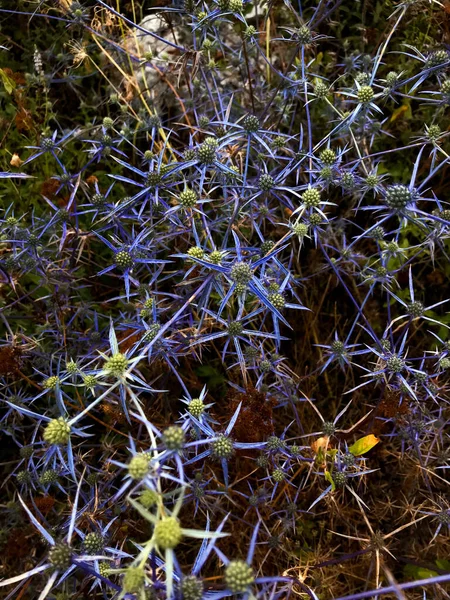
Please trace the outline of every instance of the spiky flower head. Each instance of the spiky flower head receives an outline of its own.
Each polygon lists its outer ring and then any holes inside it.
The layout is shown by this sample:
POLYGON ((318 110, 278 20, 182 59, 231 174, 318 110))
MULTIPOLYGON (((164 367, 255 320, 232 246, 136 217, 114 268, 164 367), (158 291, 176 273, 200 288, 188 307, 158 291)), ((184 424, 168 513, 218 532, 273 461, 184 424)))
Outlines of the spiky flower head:
POLYGON ((161 183, 162 179, 162 173, 157 171, 150 171, 147 173, 145 185, 149 188, 153 188, 157 186, 161 183))
POLYGON ((154 531, 154 540, 158 547, 163 550, 175 548, 180 542, 182 538, 182 531, 178 520, 174 517, 170 516, 171 517, 164 517, 156 523, 154 531))
POLYGON ((285 441, 276 436, 270 436, 267 441, 266 448, 270 451, 277 451, 283 449, 285 446, 285 441))
POLYGON ((400 184, 396 184, 388 187, 386 191, 386 204, 393 210, 397 212, 402 210, 406 208, 408 204, 412 201, 412 193, 408 187, 404 185, 400 184))
POLYGON ((149 458, 146 454, 142 453, 134 456, 130 461, 128 465, 128 472, 131 478, 135 480, 140 480, 144 478, 148 474, 149 470, 149 458))
POLYGON ((204 587, 201 579, 193 575, 183 577, 180 587, 182 594, 183 600, 202 600, 203 596, 203 591, 204 587))
POLYGON ((229 7, 232 12, 241 12, 243 8, 243 0, 229 0, 229 7))
POLYGON ((251 38, 255 36, 257 32, 256 28, 252 25, 251 25, 247 27, 244 32, 244 35, 247 39, 251 38))
POLYGON ((110 357, 105 363, 103 368, 110 374, 120 378, 125 372, 128 366, 128 359, 124 354, 117 352, 110 357))
POLYGON ((104 205, 106 201, 106 199, 104 195, 100 193, 95 193, 91 198, 91 204, 95 206, 96 207, 100 207, 104 205))
POLYGON ((267 173, 263 173, 260 177, 259 179, 258 186, 261 190, 265 192, 269 192, 275 185, 275 181, 271 175, 267 173))
POLYGON ((188 406, 188 410, 196 419, 200 418, 203 413, 205 409, 205 406, 203 401, 199 398, 195 398, 190 401, 188 406))
POLYGON ((49 554, 49 561, 54 568, 58 570, 65 570, 69 568, 71 564, 72 558, 72 551, 68 544, 64 543, 57 543, 50 549, 49 554))
POLYGON ((236 283, 241 283, 239 284, 247 285, 251 280, 253 276, 253 271, 250 265, 245 262, 241 261, 237 262, 232 266, 230 274, 231 279, 236 283))
POLYGON ((180 193, 179 197, 179 201, 182 206, 186 208, 193 208, 197 203, 198 198, 196 193, 194 190, 190 189, 186 189, 180 193))
POLYGON ((96 532, 89 532, 85 537, 83 543, 84 548, 87 554, 93 555, 100 554, 103 550, 105 541, 103 537, 100 533, 96 532))
POLYGON ((117 252, 114 257, 114 263, 119 269, 124 270, 131 269, 134 265, 134 260, 132 254, 126 250, 122 249, 117 252))
POLYGON ((52 376, 48 378, 43 382, 43 387, 46 389, 54 389, 58 387, 60 385, 61 381, 59 377, 57 376, 52 376))
POLYGON ((439 65, 443 64, 449 61, 449 53, 445 50, 441 49, 430 53, 427 58, 426 65, 427 68, 435 67, 439 65))
POLYGON ((277 483, 280 483, 285 480, 286 476, 285 472, 282 469, 278 468, 272 472, 272 476, 273 480, 277 483))
POLYGON ((330 166, 334 164, 336 160, 336 154, 331 148, 327 148, 320 153, 319 158, 322 163, 326 165, 330 165, 330 166))
POLYGON ((69 374, 73 375, 77 373, 78 371, 78 366, 76 362, 72 360, 69 360, 66 364, 66 369, 69 374))
POLYGON ((218 142, 215 138, 209 137, 199 146, 197 154, 199 161, 206 165, 212 164, 216 158, 218 142))
POLYGON ((354 187, 355 183, 355 178, 352 172, 347 171, 345 172, 344 172, 341 178, 341 185, 346 189, 351 189, 354 187))
POLYGON ((398 356, 394 354, 395 355, 393 355, 387 359, 386 364, 387 368, 393 373, 399 373, 404 370, 405 366, 405 362, 398 356))
POLYGON ((312 41, 312 33, 310 29, 307 25, 302 25, 296 30, 298 43, 304 46, 310 44, 312 41))
POLYGON ((47 485, 58 482, 58 474, 55 470, 51 469, 50 469, 43 472, 40 477, 39 480, 42 485, 47 485))
POLYGON ((27 484, 31 482, 31 476, 30 472, 25 470, 22 470, 17 473, 17 482, 21 485, 27 484))
POLYGON ((357 93, 358 101, 363 104, 367 104, 371 102, 374 96, 374 92, 372 88, 368 85, 363 85, 358 91, 357 93))
POLYGON ((261 244, 260 251, 261 255, 264 256, 270 252, 273 248, 275 244, 272 240, 266 240, 261 244))
POLYGON ((187 252, 187 254, 193 258, 202 259, 203 259, 204 255, 204 250, 200 247, 196 246, 192 246, 187 252))
POLYGON ((285 306, 286 301, 283 295, 279 293, 271 293, 269 296, 269 300, 272 304, 273 306, 279 310, 283 309, 285 306))
POLYGON ((146 488, 141 492, 139 497, 139 501, 144 507, 148 509, 156 505, 158 501, 159 497, 157 492, 151 489, 146 488))
POLYGON ((34 448, 30 445, 31 446, 25 446, 21 447, 19 453, 21 457, 26 459, 31 458, 34 452, 34 448))
POLYGON ((60 417, 56 419, 53 419, 46 425, 43 436, 44 440, 50 444, 57 444, 55 445, 66 444, 69 440, 71 431, 71 427, 64 417, 60 417))
POLYGON ((163 442, 166 449, 174 451, 180 450, 183 446, 185 437, 185 433, 183 429, 178 426, 174 425, 165 429, 163 433, 163 442))
POLYGON ((417 301, 412 302, 407 304, 407 309, 408 313, 411 317, 416 318, 420 317, 423 314, 424 310, 424 304, 418 301, 417 301))
POLYGON ((242 323, 238 321, 230 322, 227 329, 229 336, 233 337, 241 335, 244 329, 242 323))
POLYGON ((335 424, 331 422, 324 422, 322 425, 322 431, 325 436, 333 436, 336 430, 335 424))
POLYGON ((391 71, 387 74, 386 79, 386 83, 389 87, 393 87, 397 82, 399 75, 398 73, 394 71, 391 71))
POLYGON ((346 473, 338 471, 334 474, 333 479, 335 486, 338 488, 344 487, 345 483, 346 483, 347 477, 346 473))
POLYGON ((326 83, 321 80, 317 80, 314 86, 314 94, 319 98, 324 98, 328 95, 329 91, 329 89, 326 83))
POLYGON ((239 559, 231 561, 226 568, 225 573, 225 583, 227 588, 234 594, 243 593, 247 591, 248 587, 254 583, 254 576, 252 568, 244 561, 239 559))
POLYGON ((258 117, 254 115, 249 114, 244 118, 242 123, 245 131, 252 133, 256 132, 259 130, 260 124, 258 117))
POLYGON ((309 186, 302 195, 302 200, 306 207, 310 208, 311 207, 319 207, 321 200, 321 196, 320 191, 316 188, 309 186))
POLYGON ((228 459, 232 456, 234 452, 233 443, 231 439, 225 435, 220 435, 211 445, 211 454, 213 458, 220 459, 228 459))
POLYGON ((124 575, 122 582, 122 588, 123 592, 128 593, 136 593, 140 591, 143 587, 145 583, 145 576, 144 569, 140 567, 128 567, 124 575))

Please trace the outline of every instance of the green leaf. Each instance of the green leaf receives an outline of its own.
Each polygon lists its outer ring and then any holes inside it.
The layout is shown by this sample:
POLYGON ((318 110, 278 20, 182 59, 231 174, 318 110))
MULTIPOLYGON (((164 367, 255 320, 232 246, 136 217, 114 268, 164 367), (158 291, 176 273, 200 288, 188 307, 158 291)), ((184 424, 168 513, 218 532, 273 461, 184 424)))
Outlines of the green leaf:
POLYGON ((437 576, 439 574, 432 570, 422 567, 410 564, 406 564, 403 570, 405 576, 411 579, 416 580, 424 579, 437 576))
POLYGON ((330 483, 332 487, 332 491, 333 491, 337 488, 336 487, 335 483, 332 477, 330 472, 326 470, 325 473, 325 479, 330 483))
POLYGON ((4 86, 8 94, 11 94, 14 89, 15 89, 16 85, 15 81, 9 77, 3 69, 0 69, 0 78, 2 79, 3 83, 4 86))
POLYGON ((349 447, 349 452, 355 456, 359 456, 364 454, 371 450, 374 446, 378 444, 380 440, 372 434, 370 434, 356 441, 353 445, 349 447))
POLYGON ((450 573, 450 562, 449 560, 441 559, 437 559, 435 562, 436 566, 440 569, 442 570, 449 571, 450 573))

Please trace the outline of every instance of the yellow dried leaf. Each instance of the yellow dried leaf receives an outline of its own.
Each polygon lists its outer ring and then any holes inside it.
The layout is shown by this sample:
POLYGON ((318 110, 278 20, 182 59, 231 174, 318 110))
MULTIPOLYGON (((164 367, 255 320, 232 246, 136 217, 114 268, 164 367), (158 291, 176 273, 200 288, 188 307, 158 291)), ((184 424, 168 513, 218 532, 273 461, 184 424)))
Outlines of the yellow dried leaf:
POLYGON ((349 447, 349 452, 355 456, 359 456, 364 454, 371 450, 374 446, 378 444, 380 440, 372 434, 371 434, 359 439, 353 445, 349 447))

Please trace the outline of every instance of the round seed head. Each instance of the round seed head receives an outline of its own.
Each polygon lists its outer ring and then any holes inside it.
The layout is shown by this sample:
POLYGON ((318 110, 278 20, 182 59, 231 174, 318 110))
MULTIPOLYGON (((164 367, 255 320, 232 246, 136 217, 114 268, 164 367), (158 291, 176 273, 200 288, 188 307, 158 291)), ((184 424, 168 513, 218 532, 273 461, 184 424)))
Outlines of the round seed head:
POLYGON ((58 419, 53 419, 46 425, 43 436, 44 440, 50 444, 66 444, 69 440, 70 436, 71 428, 69 424, 63 417, 56 418, 58 419))
POLYGON ((248 39, 254 37, 256 34, 256 29, 253 25, 249 25, 244 32, 244 36, 248 39))
POLYGON ((135 593, 140 591, 143 587, 145 583, 145 576, 144 569, 140 567, 128 567, 124 575, 122 582, 122 591, 126 593, 135 593))
POLYGON ((69 374, 73 375, 77 373, 78 371, 78 367, 75 361, 71 360, 66 363, 66 369, 69 374))
POLYGON ((342 341, 338 340, 336 340, 332 342, 331 347, 332 352, 337 355, 343 356, 345 353, 345 345, 342 341))
POLYGON ((31 476, 29 472, 24 470, 17 472, 17 482, 22 485, 27 484, 31 482, 31 476))
POLYGON ((250 115, 249 113, 244 119, 242 123, 245 130, 246 131, 250 133, 257 132, 259 129, 260 125, 259 120, 255 115, 250 115))
POLYGON ((336 160, 336 155, 334 151, 329 148, 327 148, 320 153, 319 158, 322 163, 330 166, 334 164, 336 160))
POLYGON ((272 476, 273 480, 277 483, 280 483, 285 480, 286 476, 283 470, 278 468, 273 471, 272 476))
POLYGON ((243 8, 243 0, 229 0, 229 7, 232 12, 241 12, 243 8))
POLYGON ((112 375, 118 377, 122 376, 125 372, 127 368, 128 364, 128 359, 124 354, 120 353, 115 353, 105 362, 104 369, 106 371, 112 375))
POLYGON ((266 448, 270 451, 275 451, 283 449, 285 446, 285 441, 276 436, 270 436, 267 441, 266 448))
POLYGON ((302 200, 306 207, 310 208, 311 207, 319 207, 321 200, 321 196, 320 192, 317 188, 309 187, 305 191, 302 196, 302 200))
POLYGON ((185 207, 187 208, 191 208, 195 206, 197 203, 197 199, 198 201, 197 195, 195 191, 190 189, 185 189, 184 191, 180 193, 179 200, 180 204, 185 207))
POLYGON ((22 458, 29 459, 33 455, 34 451, 34 450, 32 446, 23 446, 22 448, 21 446, 19 453, 22 458))
POLYGON ((237 262, 232 266, 230 274, 231 279, 236 283, 247 285, 251 280, 253 276, 253 271, 249 264, 244 262, 237 262))
POLYGON ((57 472, 51 469, 43 472, 40 477, 39 480, 42 485, 47 485, 58 482, 58 476, 57 472))
POLYGON ((259 367, 262 372, 266 372, 270 371, 271 367, 271 364, 269 360, 262 360, 259 365, 259 367))
POLYGON ((52 138, 47 137, 43 137, 41 140, 41 148, 46 151, 49 151, 53 149, 55 145, 52 138))
POLYGON ((91 532, 86 535, 83 544, 85 550, 87 554, 94 555, 99 554, 103 551, 104 545, 104 538, 100 533, 96 532, 91 532))
POLYGON ((128 251, 124 250, 119 250, 115 255, 114 259, 114 263, 119 269, 124 270, 131 269, 134 264, 134 260, 132 255, 128 251))
POLYGON ((450 359, 443 357, 439 362, 439 367, 443 370, 448 370, 450 367, 450 359))
POLYGON ((184 443, 185 434, 182 428, 174 425, 167 428, 163 433, 163 442, 166 449, 174 451, 181 449, 184 443))
POLYGON ((88 375, 83 378, 83 382, 86 387, 91 388, 95 387, 97 384, 97 379, 95 375, 88 375))
POLYGON ((265 192, 269 192, 275 185, 275 181, 271 175, 267 173, 263 173, 260 177, 259 180, 258 185, 261 190, 265 192))
POLYGON ((43 382, 43 387, 46 389, 54 389, 59 386, 61 382, 59 377, 57 376, 52 376, 48 378, 43 382))
POLYGON ((220 435, 211 445, 211 453, 214 458, 219 459, 229 459, 232 455, 234 451, 233 444, 232 440, 224 435, 220 435))
POLYGON ((307 235, 308 231, 309 228, 307 224, 299 222, 300 223, 295 223, 292 228, 293 232, 301 239, 303 240, 303 238, 307 235))
POLYGON ((196 246, 190 248, 187 253, 191 257, 199 259, 203 259, 204 257, 204 250, 200 247, 196 246))
POLYGON ((178 521, 175 517, 165 517, 156 523, 154 531, 154 538, 158 547, 163 550, 175 548, 180 542, 182 538, 182 534, 181 527, 178 521))
POLYGON ((95 206, 96 207, 100 207, 104 205, 106 201, 106 199, 104 195, 99 193, 95 193, 91 198, 91 204, 95 206))
POLYGON ((145 184, 147 188, 153 188, 160 184, 162 179, 162 175, 160 172, 154 171, 150 171, 147 175, 145 184))
POLYGON ((254 575, 251 566, 242 560, 233 560, 227 565, 225 573, 225 583, 227 588, 234 594, 246 592, 247 588, 254 583, 254 575))
POLYGON ((352 172, 344 172, 341 178, 341 184, 344 188, 348 189, 352 189, 354 187, 355 183, 355 178, 352 172))
POLYGON ((131 478, 135 480, 140 480, 144 478, 148 474, 149 470, 149 457, 145 454, 138 454, 132 458, 128 465, 128 472, 131 478))
POLYGON ((195 398, 197 399, 192 399, 189 403, 188 407, 188 411, 196 418, 199 419, 203 413, 205 409, 205 407, 203 401, 199 398, 195 398))
POLYGON ((439 523, 450 525, 450 510, 444 510, 437 515, 437 519, 439 523))
POLYGON ((353 454, 349 453, 346 453, 342 458, 342 462, 345 466, 349 467, 354 465, 356 462, 356 458, 353 454))
POLYGON ((285 306, 285 300, 282 294, 278 293, 273 293, 269 295, 269 300, 273 305, 276 308, 280 310, 284 308, 285 306))
POLYGON ((319 80, 315 83, 314 88, 314 94, 319 98, 324 98, 328 95, 329 91, 329 89, 327 85, 323 81, 319 80))
POLYGON ((324 435, 329 436, 331 436, 335 434, 336 428, 333 422, 324 422, 322 426, 322 431, 324 435))
POLYGON ((227 330, 229 335, 229 336, 234 337, 242 334, 243 330, 243 326, 241 322, 237 321, 236 321, 229 323, 227 330))
POLYGON ((347 474, 346 476, 345 472, 339 472, 339 471, 334 474, 333 479, 334 483, 337 488, 341 488, 345 485, 347 478, 347 474))
POLYGON ((398 79, 399 76, 397 72, 393 71, 392 71, 388 73, 386 77, 386 83, 389 87, 393 87, 396 83, 398 79))
POLYGON ((275 244, 272 240, 266 240, 261 244, 260 251, 261 255, 264 256, 270 252, 273 248, 275 244))
POLYGON ((140 494, 139 499, 140 503, 146 508, 149 509, 158 503, 158 494, 156 491, 149 489, 144 489, 140 494))
POLYGON ((307 25, 301 25, 297 30, 297 37, 299 44, 303 45, 307 45, 311 43, 312 41, 312 33, 310 29, 307 25))
POLYGON ((386 203, 392 210, 396 211, 402 211, 412 200, 412 194, 408 187, 400 184, 396 184, 388 187, 386 191, 386 203))
POLYGON ((210 137, 205 140, 200 146, 198 150, 198 160, 205 165, 212 164, 216 158, 218 143, 216 139, 210 137))
POLYGON ((356 76, 355 78, 356 82, 363 86, 369 83, 369 75, 365 72, 359 72, 356 76))
POLYGON ((71 564, 72 556, 72 551, 68 544, 64 543, 57 543, 50 549, 49 554, 49 561, 55 569, 60 570, 65 570, 69 568, 71 564))
POLYGON ((424 305, 420 302, 417 301, 407 304, 407 311, 410 316, 414 318, 420 317, 423 314, 424 310, 424 305))
POLYGON ((363 104, 367 104, 371 102, 374 96, 374 92, 372 88, 371 87, 367 85, 363 85, 358 91, 357 93, 358 101, 363 104))
POLYGON ((181 589, 183 600, 202 600, 203 596, 203 591, 204 587, 201 579, 193 575, 182 578, 181 584, 181 589))
POLYGON ((385 231, 382 226, 378 226, 372 230, 371 234, 373 239, 379 241, 383 240, 383 239, 385 235, 385 231))
POLYGON ((393 355, 387 359, 386 364, 387 368, 393 373, 400 373, 405 367, 405 363, 401 358, 396 355, 393 355))
POLYGON ((317 213, 314 213, 309 216, 309 222, 311 226, 317 226, 321 224, 322 223, 322 219, 321 215, 317 213))
POLYGON ((269 464, 269 457, 265 454, 261 454, 261 455, 257 457, 256 462, 257 466, 260 468, 267 468, 269 464))
POLYGON ((445 63, 449 61, 449 55, 446 50, 438 50, 429 54, 427 58, 426 65, 427 68, 434 67, 445 63))
POLYGON ((379 182, 379 177, 375 174, 371 174, 367 176, 365 180, 366 185, 370 188, 374 188, 379 182))
MULTIPOLYGON (((151 342, 156 336, 160 330, 162 326, 158 323, 152 323, 149 328, 144 334, 142 338, 145 343, 151 342)), ((142 313, 144 311, 141 311, 141 315, 142 313)))

